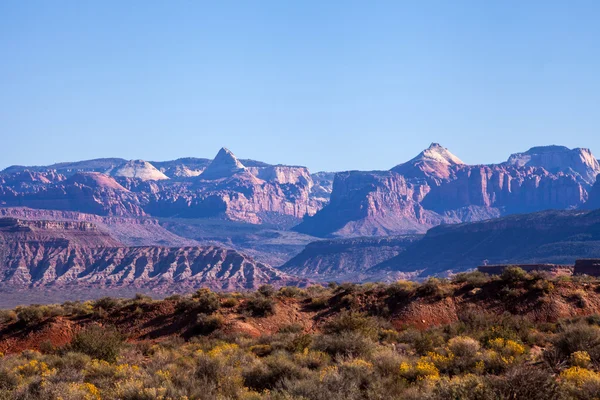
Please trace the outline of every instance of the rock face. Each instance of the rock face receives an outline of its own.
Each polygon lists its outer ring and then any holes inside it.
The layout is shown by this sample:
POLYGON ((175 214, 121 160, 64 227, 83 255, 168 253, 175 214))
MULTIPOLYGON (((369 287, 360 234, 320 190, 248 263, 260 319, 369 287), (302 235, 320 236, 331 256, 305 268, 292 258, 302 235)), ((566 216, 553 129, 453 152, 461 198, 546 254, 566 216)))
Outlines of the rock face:
POLYGON ((352 236, 421 233, 432 227, 440 224, 477 221, 515 213, 533 212, 548 209, 573 209, 581 206, 588 200, 589 178, 598 168, 596 159, 585 149, 569 150, 561 147, 535 148, 525 153, 511 156, 508 162, 497 165, 465 165, 462 161, 440 145, 434 143, 415 158, 388 171, 346 172, 336 174, 329 204, 311 218, 306 218, 296 229, 300 232, 322 237, 335 236, 352 236))
POLYGON ((23 220, 35 221, 40 220, 62 222, 85 222, 92 223, 97 229, 126 246, 147 246, 180 247, 198 246, 200 242, 179 236, 162 227, 156 219, 144 217, 101 216, 70 211, 47 210, 18 207, 11 207, 7 208, 0 208, 0 217, 8 217, 23 220))
POLYGON ((166 289, 189 290, 200 286, 218 289, 250 289, 266 283, 276 284, 299 283, 295 279, 266 265, 257 262, 235 251, 216 247, 186 247, 178 248, 156 247, 125 247, 97 229, 95 225, 89 222, 37 221, 2 218, 0 222, 0 283, 13 287, 85 285, 104 287, 153 287, 166 289))
POLYGON ((48 167, 12 167, 0 174, 0 205, 75 211, 110 216, 145 216, 194 218, 215 217, 256 224, 267 223, 288 227, 297 223, 306 215, 313 215, 328 200, 312 195, 312 178, 307 168, 281 165, 271 165, 251 160, 240 161, 228 149, 221 149, 214 160, 187 158, 172 161, 152 163, 140 160, 119 163, 119 159, 103 159, 74 163, 56 164, 65 176, 48 167))
POLYGON ((591 190, 590 193, 588 201, 584 206, 583 208, 588 209, 600 209, 600 176, 599 174, 596 180, 595 184, 591 190))
POLYGON ((246 168, 235 156, 232 152, 225 148, 222 148, 214 159, 202 173, 201 176, 202 179, 211 180, 229 178, 239 173, 245 172, 246 168))
POLYGON ((572 175, 589 185, 595 184, 596 177, 600 172, 600 165, 589 149, 577 148, 572 150, 563 146, 546 146, 544 147, 535 147, 523 153, 519 153, 511 155, 506 164, 519 167, 529 166, 540 167, 554 174, 560 172, 572 175))
POLYGON ((368 277, 365 273, 368 269, 401 253, 409 245, 420 238, 420 236, 400 236, 398 237, 380 237, 324 240, 311 243, 299 254, 279 268, 283 271, 295 275, 325 282, 332 280, 343 281, 362 281, 368 277))
POLYGON ((419 155, 406 163, 398 165, 391 170, 405 176, 420 178, 431 178, 446 179, 451 176, 454 167, 465 165, 462 161, 448 150, 437 143, 432 143, 429 148, 420 153, 419 155))
POLYGON ((137 216, 144 216, 145 214, 138 196, 126 189, 109 176, 97 173, 77 173, 66 180, 61 176, 55 176, 53 171, 45 173, 33 173, 46 178, 27 183, 11 181, 12 175, 4 179, 4 184, 0 186, 0 205, 6 207, 18 207, 25 206, 33 208, 60 210, 71 210, 100 215, 137 216))
POLYGON ((148 162, 143 160, 131 160, 113 170, 110 170, 110 175, 118 177, 137 178, 143 181, 152 181, 169 179, 168 177, 148 162))

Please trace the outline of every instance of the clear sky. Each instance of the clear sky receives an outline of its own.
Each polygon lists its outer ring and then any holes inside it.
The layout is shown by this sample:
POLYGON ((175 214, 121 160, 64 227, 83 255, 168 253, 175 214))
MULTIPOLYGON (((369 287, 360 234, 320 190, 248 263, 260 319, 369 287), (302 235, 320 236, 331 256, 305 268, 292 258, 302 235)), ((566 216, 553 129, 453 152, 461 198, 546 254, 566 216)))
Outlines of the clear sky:
POLYGON ((223 145, 242 158, 307 166, 312 170, 386 169, 411 158, 435 140, 470 164, 504 161, 511 152, 523 151, 534 145, 563 144, 572 147, 588 147, 600 156, 600 1, 503 0, 377 1, 328 0, 216 1, 6 0, 0 2, 0 169, 13 164, 29 165, 103 157, 115 157, 165 160, 188 156, 212 158, 223 145))

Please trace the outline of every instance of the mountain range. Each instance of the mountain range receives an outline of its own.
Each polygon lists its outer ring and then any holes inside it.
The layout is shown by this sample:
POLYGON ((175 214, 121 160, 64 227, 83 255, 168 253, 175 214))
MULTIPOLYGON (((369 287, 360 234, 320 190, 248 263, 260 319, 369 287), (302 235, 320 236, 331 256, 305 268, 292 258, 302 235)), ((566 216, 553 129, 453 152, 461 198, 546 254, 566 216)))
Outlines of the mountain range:
MULTIPOLYGON (((596 218, 586 210, 600 209, 600 164, 588 149, 571 149, 561 146, 543 146, 510 155, 505 163, 469 166, 443 146, 434 143, 417 156, 386 171, 310 172, 307 167, 270 164, 238 157, 223 147, 213 160, 192 157, 160 162, 108 158, 41 166, 12 166, 0 172, 0 215, 11 219, 3 220, 0 267, 1 283, 24 286, 77 284, 130 285, 165 288, 205 285, 229 289, 250 288, 269 282, 281 284, 330 280, 362 280, 385 279, 389 275, 422 276, 472 268, 484 259, 503 261, 558 260, 557 252, 529 248, 527 255, 509 252, 506 242, 493 242, 509 230, 523 233, 538 223, 542 236, 557 237, 550 225, 596 218), (82 243, 72 235, 73 227, 59 225, 70 221, 94 226, 77 230, 84 233, 103 232, 82 243), (491 232, 484 245, 475 243, 468 233, 491 232), (524 219, 510 216, 539 212, 558 209, 563 214, 534 214, 524 219), (220 254, 218 268, 205 255, 209 253, 220 254), (39 240, 59 235, 65 240, 39 240), (470 253, 469 246, 487 251, 470 253), (90 246, 97 239, 102 246, 90 246), (29 233, 15 232, 27 228, 29 233), (461 236, 464 240, 452 245, 461 236)), ((562 259, 569 262, 576 256, 600 256, 595 246, 573 246, 562 259)), ((559 243, 583 241, 595 232, 575 232, 559 243)), ((531 241, 553 249, 555 241, 531 241)))

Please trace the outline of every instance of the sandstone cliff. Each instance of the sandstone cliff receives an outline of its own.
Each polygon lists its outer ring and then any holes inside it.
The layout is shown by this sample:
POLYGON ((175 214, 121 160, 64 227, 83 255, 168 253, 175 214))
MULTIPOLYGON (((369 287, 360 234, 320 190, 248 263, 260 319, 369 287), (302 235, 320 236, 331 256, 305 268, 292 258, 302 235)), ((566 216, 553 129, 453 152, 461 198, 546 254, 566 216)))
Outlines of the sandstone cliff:
POLYGON ((300 232, 323 237, 336 236, 386 235, 424 232, 434 225, 482 220, 515 213, 533 212, 548 209, 572 209, 582 206, 588 199, 589 176, 597 170, 598 164, 589 151, 582 149, 569 150, 565 148, 535 148, 526 153, 511 156, 508 162, 497 165, 467 165, 443 147, 434 143, 415 158, 388 171, 346 172, 336 174, 329 204, 311 218, 306 218, 296 229, 300 232))

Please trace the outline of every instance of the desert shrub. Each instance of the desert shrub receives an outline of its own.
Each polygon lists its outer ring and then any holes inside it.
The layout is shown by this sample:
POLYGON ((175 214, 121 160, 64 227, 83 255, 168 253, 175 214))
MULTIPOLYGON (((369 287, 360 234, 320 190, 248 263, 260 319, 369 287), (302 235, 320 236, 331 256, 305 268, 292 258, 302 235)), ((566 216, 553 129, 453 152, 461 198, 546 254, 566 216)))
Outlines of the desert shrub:
POLYGON ((568 297, 577 305, 577 306, 581 308, 585 308, 587 305, 587 303, 585 291, 584 291, 580 289, 575 291, 568 297))
POLYGON ((303 332, 304 329, 302 325, 297 323, 293 323, 291 324, 285 325, 279 328, 278 333, 298 333, 303 332))
POLYGON ((277 293, 278 296, 283 297, 294 298, 298 298, 303 296, 307 293, 301 289, 295 286, 287 286, 280 288, 278 292, 277 293))
POLYGON ((276 354, 264 358, 261 362, 257 363, 246 369, 243 373, 244 382, 247 387, 258 391, 271 390, 277 386, 285 380, 292 380, 301 378, 304 374, 301 368, 283 354, 276 354))
POLYGON ((172 294, 164 299, 164 300, 169 301, 178 301, 182 299, 182 296, 179 294, 172 294))
POLYGON ((548 294, 554 291, 555 289, 554 283, 546 279, 538 279, 531 285, 531 289, 540 291, 541 292, 548 294))
POLYGON ((273 348, 271 345, 267 344, 258 344, 250 347, 249 350, 254 354, 259 357, 265 357, 269 355, 273 352, 273 348))
POLYGON ((140 293, 136 293, 136 294, 133 299, 133 302, 136 303, 149 303, 153 301, 153 300, 150 296, 140 293))
POLYGON ((472 338, 465 336, 458 336, 451 338, 448 342, 448 348, 455 357, 470 358, 474 358, 480 350, 480 343, 476 340, 472 338))
POLYGON ((348 357, 368 357, 375 349, 375 343, 369 338, 357 332, 353 332, 343 331, 345 332, 334 334, 328 334, 317 337, 313 345, 314 349, 325 352, 333 357, 337 356, 348 357))
POLYGON ((102 309, 106 311, 110 311, 116 308, 120 305, 120 301, 117 299, 110 297, 103 297, 96 300, 93 305, 94 310, 101 309, 102 309))
POLYGON ((115 328, 102 326, 93 324, 76 334, 71 342, 71 346, 72 350, 86 354, 93 358, 111 362, 115 362, 123 343, 123 337, 115 328))
POLYGON ((378 322, 372 317, 367 316, 363 313, 359 313, 350 311, 342 311, 341 313, 324 324, 323 331, 328 334, 340 334, 346 332, 355 332, 372 339, 376 339, 378 334, 378 322))
POLYGON ((412 346, 418 354, 425 355, 430 352, 443 345, 445 341, 443 335, 438 331, 431 330, 429 331, 420 331, 413 329, 409 329, 400 333, 398 341, 401 343, 406 343, 412 346))
POLYGON ((600 360, 600 328, 596 326, 580 323, 572 325, 566 326, 562 332, 558 334, 554 341, 554 345, 558 352, 561 360, 566 360, 570 357, 572 353, 583 351, 587 352, 594 360, 600 360))
POLYGON ((417 291, 418 295, 432 297, 440 299, 452 295, 453 289, 449 286, 447 281, 438 278, 432 277, 423 282, 418 288, 417 291))
POLYGON ((471 287, 480 287, 484 285, 489 282, 490 282, 491 278, 488 274, 478 271, 472 271, 470 272, 465 272, 456 274, 452 277, 452 281, 456 283, 464 283, 471 287))
POLYGON ((293 353, 296 352, 301 352, 306 350, 312 345, 313 341, 313 337, 309 334, 298 334, 291 339, 286 346, 286 350, 293 353))
POLYGON ((456 376, 451 379, 442 379, 437 381, 430 397, 423 397, 438 400, 490 400, 495 399, 492 389, 486 380, 482 377, 474 375, 468 375, 464 376, 456 376))
POLYGON ((175 308, 177 313, 186 313, 197 310, 197 302, 192 299, 187 297, 184 297, 177 301, 175 308))
POLYGON ((201 334, 206 335, 211 333, 217 330, 222 328, 225 324, 225 320, 223 316, 219 315, 209 315, 201 313, 197 315, 196 322, 194 328, 194 332, 197 334, 201 334))
POLYGON ((227 308, 232 308, 236 307, 239 303, 238 299, 235 299, 237 298, 230 296, 232 297, 227 297, 221 302, 221 306, 227 308))
POLYGON ((325 296, 320 296, 318 297, 312 297, 309 302, 307 306, 309 309, 314 310, 320 310, 324 309, 328 307, 329 298, 325 296))
POLYGON ((510 299, 515 299, 519 297, 521 293, 517 288, 514 288, 510 286, 505 286, 501 289, 500 294, 501 298, 510 299))
POLYGON ((8 324, 16 322, 18 318, 16 313, 12 310, 0 310, 0 323, 3 324, 8 324))
POLYGON ((536 368, 528 366, 519 366, 510 369, 504 376, 490 376, 488 380, 495 396, 492 398, 505 399, 521 399, 536 400, 559 399, 563 397, 559 387, 556 381, 550 372, 540 368, 536 368))
POLYGON ((33 305, 32 306, 22 307, 16 309, 17 320, 27 326, 35 325, 39 323, 46 318, 43 306, 33 305))
POLYGON ((349 282, 345 282, 337 286, 334 288, 334 293, 337 294, 352 294, 357 293, 359 289, 359 285, 349 282))
POLYGON ((591 325, 593 325, 600 326, 600 315, 596 314, 594 314, 587 317, 586 318, 586 322, 591 325))
POLYGON ((64 310, 66 315, 83 316, 88 315, 93 312, 93 304, 90 302, 71 301, 67 301, 62 306, 64 310))
POLYGON ((501 279, 507 282, 511 283, 515 283, 523 281, 527 279, 528 275, 526 271, 519 267, 513 266, 512 267, 508 267, 504 269, 501 275, 501 279))
POLYGON ((217 294, 206 288, 204 288, 197 291, 192 297, 196 302, 196 310, 201 313, 210 314, 216 311, 220 308, 220 300, 217 294))
POLYGON ((266 284, 260 286, 257 291, 259 293, 266 297, 270 297, 274 295, 276 291, 274 287, 272 285, 266 284))
POLYGON ((272 298, 260 295, 249 298, 245 305, 247 310, 254 316, 259 317, 263 317, 273 315, 275 311, 275 302, 272 298))
POLYGON ((386 292, 390 298, 396 301, 401 301, 409 298, 415 295, 418 286, 415 282, 403 280, 401 280, 391 284, 387 287, 386 292))
POLYGON ((563 387, 569 396, 569 398, 585 400, 590 399, 595 399, 600 398, 600 374, 591 370, 582 367, 574 366, 564 370, 560 374, 560 379, 563 387))

